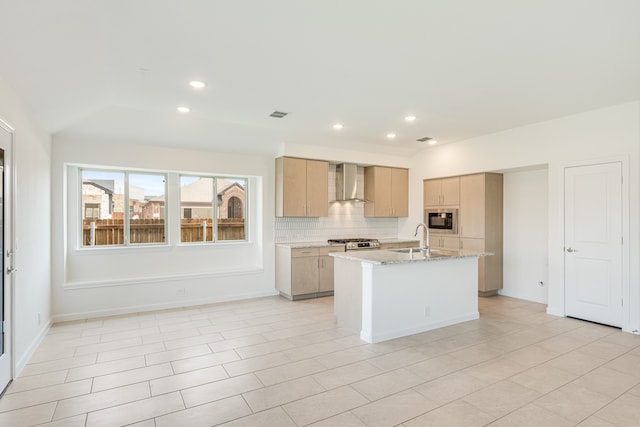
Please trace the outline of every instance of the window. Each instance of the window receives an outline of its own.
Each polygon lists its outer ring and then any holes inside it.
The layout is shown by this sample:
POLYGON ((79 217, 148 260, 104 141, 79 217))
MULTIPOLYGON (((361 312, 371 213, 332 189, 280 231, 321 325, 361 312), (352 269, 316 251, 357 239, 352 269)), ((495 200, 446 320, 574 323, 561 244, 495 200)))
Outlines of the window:
POLYGON ((82 185, 82 247, 166 243, 165 201, 166 187, 166 176, 162 174, 152 174, 106 171, 81 169, 80 174, 82 185))
POLYGON ((159 173, 155 172, 106 170, 72 167, 79 172, 80 190, 80 246, 84 248, 99 247, 154 245, 168 244, 169 235, 180 235, 178 242, 188 244, 247 241, 247 190, 249 178, 236 178, 211 176, 181 175, 175 172, 159 173), (179 200, 179 217, 167 218, 167 213, 172 211, 171 200, 179 200), (168 178, 180 182, 179 193, 177 187, 173 190, 176 194, 168 195, 168 178))
POLYGON ((180 176, 181 226, 181 243, 189 243, 223 241, 239 241, 246 240, 245 208, 247 180, 242 178, 225 178, 186 176, 180 176), (214 222, 216 224, 215 233, 213 227, 214 222))
POLYGON ((85 219, 100 219, 100 204, 96 203, 85 203, 85 219))

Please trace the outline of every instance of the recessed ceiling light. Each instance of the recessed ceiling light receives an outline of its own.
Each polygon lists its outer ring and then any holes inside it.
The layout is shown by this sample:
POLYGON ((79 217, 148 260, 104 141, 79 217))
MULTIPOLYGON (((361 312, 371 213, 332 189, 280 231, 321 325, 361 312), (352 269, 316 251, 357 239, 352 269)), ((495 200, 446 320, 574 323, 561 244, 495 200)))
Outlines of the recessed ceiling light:
POLYGON ((343 129, 343 125, 339 123, 337 123, 332 126, 334 130, 339 130, 343 129))
POLYGON ((412 122, 416 120, 416 116, 412 115, 409 115, 405 116, 404 120, 408 122, 412 122))
POLYGON ((189 84, 192 87, 197 89, 201 89, 205 87, 206 85, 206 83, 199 81, 193 80, 195 81, 190 81, 189 84))
POLYGON ((387 138, 392 139, 396 138, 397 135, 395 133, 391 132, 392 133, 388 133, 386 136, 387 138))
POLYGON ((427 142, 431 145, 433 145, 437 144, 437 140, 433 139, 432 139, 427 142))
POLYGON ((182 113, 189 113, 191 110, 192 109, 186 106, 180 106, 176 108, 178 109, 177 110, 182 113))

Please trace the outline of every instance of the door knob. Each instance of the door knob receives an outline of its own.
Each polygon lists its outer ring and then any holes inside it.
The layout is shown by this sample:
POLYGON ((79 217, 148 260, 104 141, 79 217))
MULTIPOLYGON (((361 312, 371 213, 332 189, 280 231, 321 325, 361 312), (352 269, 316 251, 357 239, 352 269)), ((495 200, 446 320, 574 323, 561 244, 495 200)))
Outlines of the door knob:
POLYGON ((566 250, 566 252, 573 253, 573 252, 577 252, 578 251, 570 247, 569 246, 566 250))
POLYGON ((11 274, 17 271, 17 268, 16 268, 9 266, 8 268, 7 266, 6 272, 7 274, 11 274))

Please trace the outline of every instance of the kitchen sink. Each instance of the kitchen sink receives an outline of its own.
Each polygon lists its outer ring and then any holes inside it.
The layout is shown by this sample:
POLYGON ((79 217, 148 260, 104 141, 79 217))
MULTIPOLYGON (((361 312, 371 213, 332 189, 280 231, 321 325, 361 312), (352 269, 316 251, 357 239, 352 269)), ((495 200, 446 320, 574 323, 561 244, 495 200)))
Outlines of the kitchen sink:
POLYGON ((420 257, 418 256, 433 257, 431 258, 452 256, 453 252, 436 249, 431 249, 427 255, 425 251, 418 248, 402 248, 400 249, 390 249, 391 252, 406 253, 408 254, 411 253, 415 256, 420 257))

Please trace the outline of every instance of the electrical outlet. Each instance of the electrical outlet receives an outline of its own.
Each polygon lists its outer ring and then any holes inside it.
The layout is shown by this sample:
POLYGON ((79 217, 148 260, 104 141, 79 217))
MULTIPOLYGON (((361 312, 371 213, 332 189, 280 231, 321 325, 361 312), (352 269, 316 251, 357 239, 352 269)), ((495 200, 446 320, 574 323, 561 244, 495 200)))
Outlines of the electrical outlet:
POLYGON ((176 295, 186 295, 186 290, 185 288, 181 288, 177 290, 176 291, 176 295))
POLYGON ((430 306, 426 305, 425 307, 424 305, 424 315, 425 317, 429 317, 430 315, 430 306))
POLYGON ((41 323, 41 315, 39 312, 37 315, 37 320, 39 326, 41 323))

